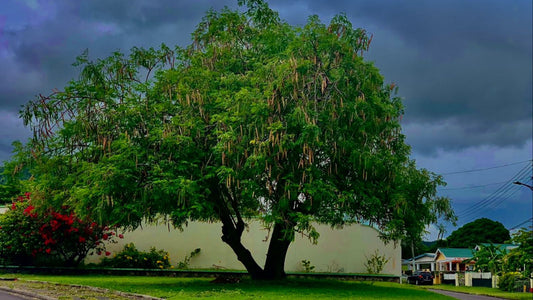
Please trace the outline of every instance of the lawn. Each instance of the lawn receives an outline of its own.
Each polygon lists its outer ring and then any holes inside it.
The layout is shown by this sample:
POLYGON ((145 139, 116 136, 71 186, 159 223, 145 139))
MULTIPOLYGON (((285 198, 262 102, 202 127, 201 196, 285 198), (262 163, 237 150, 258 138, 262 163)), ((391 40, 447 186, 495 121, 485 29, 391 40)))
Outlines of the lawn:
POLYGON ((260 282, 244 279, 239 283, 229 284, 211 283, 212 278, 185 278, 163 277, 125 276, 106 276, 94 275, 72 276, 24 275, 11 275, 21 279, 54 282, 68 284, 79 284, 154 296, 169 299, 211 298, 220 299, 317 299, 443 299, 453 299, 446 296, 436 294, 426 290, 404 284, 381 282, 363 282, 320 279, 292 279, 274 282, 260 282))

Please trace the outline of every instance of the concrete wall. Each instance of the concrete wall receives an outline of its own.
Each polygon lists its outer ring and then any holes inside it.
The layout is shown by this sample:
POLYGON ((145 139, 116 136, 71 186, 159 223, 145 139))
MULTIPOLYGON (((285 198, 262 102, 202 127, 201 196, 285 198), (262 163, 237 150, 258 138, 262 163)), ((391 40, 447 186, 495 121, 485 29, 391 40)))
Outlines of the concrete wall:
MULTIPOLYGON (((385 244, 379 239, 377 231, 373 228, 362 225, 351 225, 339 230, 334 230, 324 225, 316 225, 317 231, 321 234, 317 244, 313 245, 307 237, 298 235, 289 248, 286 261, 286 271, 303 271, 301 260, 309 260, 311 265, 315 266, 314 272, 367 273, 364 264, 377 248, 380 255, 385 255, 389 260, 382 273, 397 275, 401 274, 401 250, 400 245, 393 242, 385 244)), ((196 248, 201 248, 201 253, 190 261, 190 268, 214 268, 244 270, 244 268, 228 245, 221 241, 221 224, 192 222, 181 232, 165 225, 146 225, 132 232, 126 232, 123 239, 116 244, 109 245, 108 250, 113 253, 120 251, 125 243, 133 242, 139 250, 147 250, 154 245, 158 249, 164 249, 170 253, 171 263, 175 265, 196 248)), ((243 243, 252 253, 259 264, 264 265, 268 243, 268 233, 259 222, 252 222, 243 235, 243 243)), ((98 261, 98 257, 88 257, 88 262, 98 261)))

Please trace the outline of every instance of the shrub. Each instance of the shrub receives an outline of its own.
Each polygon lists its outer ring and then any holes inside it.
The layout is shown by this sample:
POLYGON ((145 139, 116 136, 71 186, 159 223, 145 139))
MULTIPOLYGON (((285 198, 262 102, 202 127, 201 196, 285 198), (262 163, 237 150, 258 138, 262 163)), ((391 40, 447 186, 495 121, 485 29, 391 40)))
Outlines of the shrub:
POLYGON ((310 264, 312 263, 308 260, 302 260, 301 263, 302 267, 304 270, 304 272, 308 273, 312 272, 315 268, 316 267, 310 264))
POLYGON ((519 279, 520 275, 520 273, 516 272, 507 272, 509 273, 504 273, 499 277, 498 286, 501 290, 510 292, 514 291, 517 279, 519 279))
POLYGON ((369 258, 365 256, 367 260, 364 264, 369 274, 380 274, 383 269, 385 265, 390 259, 386 258, 386 256, 384 255, 379 255, 379 251, 377 249, 369 258))
POLYGON ((58 210, 48 209, 43 212, 39 212, 36 207, 32 205, 29 192, 19 198, 13 202, 9 210, 0 217, 0 259, 4 264, 31 265, 78 266, 92 249, 99 252, 105 251, 104 241, 112 242, 115 233, 105 226, 100 225, 88 219, 80 219, 65 206, 58 210))
POLYGON ((138 250, 133 243, 130 243, 125 245, 121 251, 111 258, 104 257, 101 261, 99 265, 103 267, 118 268, 131 268, 154 269, 163 269, 170 268, 169 254, 163 250, 156 250, 154 246, 147 252, 138 250))
POLYGON ((187 269, 189 268, 189 264, 191 259, 199 254, 201 250, 200 248, 197 248, 190 253, 190 254, 185 256, 184 260, 178 263, 177 266, 178 269, 187 269))

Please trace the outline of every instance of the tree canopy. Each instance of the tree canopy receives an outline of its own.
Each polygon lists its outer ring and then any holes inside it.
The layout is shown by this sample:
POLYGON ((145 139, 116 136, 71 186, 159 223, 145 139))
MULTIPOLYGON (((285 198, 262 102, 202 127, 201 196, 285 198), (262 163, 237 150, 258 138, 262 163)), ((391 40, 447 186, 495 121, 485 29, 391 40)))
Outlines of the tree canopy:
POLYGON ((378 69, 362 58, 372 39, 363 29, 354 29, 345 15, 336 15, 327 26, 313 15, 303 27, 290 26, 261 0, 240 0, 246 11, 208 11, 194 32, 192 44, 185 48, 162 46, 158 49, 133 48, 128 55, 117 52, 104 59, 90 60, 86 51, 74 64, 81 69, 80 77, 48 96, 39 96, 24 107, 20 115, 34 131, 34 138, 20 151, 26 153, 24 162, 34 176, 31 185, 32 195, 47 205, 69 205, 98 219, 134 228, 144 221, 162 217, 181 227, 191 220, 222 222, 222 240, 232 248, 253 278, 284 278, 284 259, 296 231, 306 234, 314 241, 319 237, 313 226, 316 222, 339 226, 349 223, 366 223, 375 226, 387 241, 420 235, 427 224, 433 223, 441 216, 451 221, 454 217, 448 199, 436 196, 436 186, 444 184, 442 178, 424 169, 419 170, 409 157, 410 147, 405 143, 400 124, 403 108, 394 84, 386 84, 378 69), (265 267, 259 266, 240 240, 247 223, 252 218, 263 222, 271 232, 265 267))
POLYGON ((449 247, 474 248, 477 244, 486 243, 504 243, 510 240, 509 230, 508 230, 499 222, 491 220, 487 218, 480 218, 461 227, 451 233, 446 240, 449 247))

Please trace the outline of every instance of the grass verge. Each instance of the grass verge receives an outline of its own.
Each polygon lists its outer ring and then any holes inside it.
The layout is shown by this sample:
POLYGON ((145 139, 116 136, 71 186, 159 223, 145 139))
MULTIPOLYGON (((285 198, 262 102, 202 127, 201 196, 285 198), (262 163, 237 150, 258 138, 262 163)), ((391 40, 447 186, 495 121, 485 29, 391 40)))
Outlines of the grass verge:
POLYGON ((432 286, 423 286, 423 288, 428 289, 428 288, 433 289, 437 289, 465 293, 479 295, 484 295, 502 298, 508 299, 531 300, 533 297, 532 293, 521 293, 517 292, 515 293, 502 291, 496 288, 480 287, 453 286, 451 285, 434 285, 432 286))
POLYGON ((179 299, 201 298, 228 299, 234 300, 241 299, 358 299, 418 299, 422 300, 433 299, 452 299, 452 298, 411 286, 385 282, 363 282, 322 279, 290 279, 282 281, 254 281, 245 278, 241 282, 232 284, 223 284, 211 283, 212 278, 183 278, 132 276, 104 276, 94 275, 72 276, 24 275, 8 275, 23 280, 36 280, 67 284, 77 284, 98 287, 132 293, 143 294, 172 300, 179 299))

